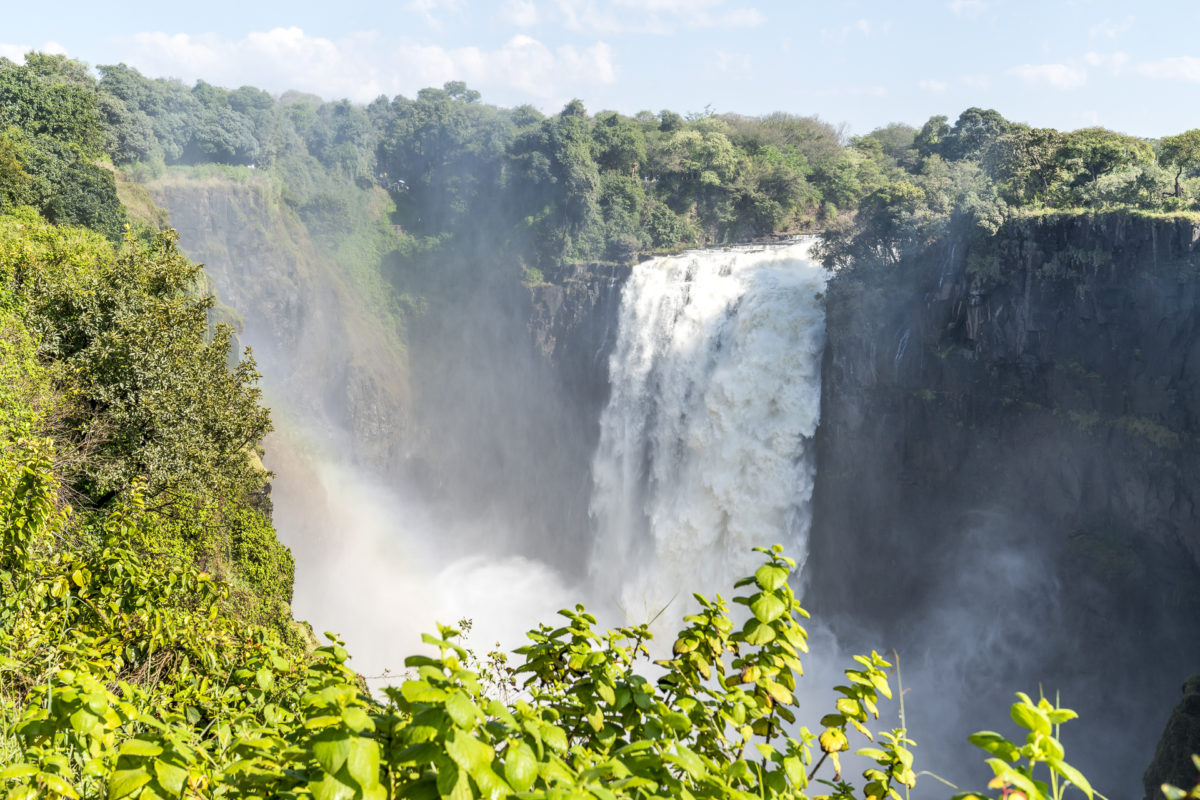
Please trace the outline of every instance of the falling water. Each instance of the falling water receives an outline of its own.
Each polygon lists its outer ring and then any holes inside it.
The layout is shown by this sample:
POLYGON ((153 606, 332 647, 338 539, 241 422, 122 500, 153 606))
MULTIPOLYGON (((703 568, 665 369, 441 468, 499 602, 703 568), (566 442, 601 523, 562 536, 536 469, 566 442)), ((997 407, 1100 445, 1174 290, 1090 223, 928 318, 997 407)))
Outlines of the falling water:
POLYGON ((780 542, 801 565, 806 555, 814 468, 811 445, 820 414, 820 364, 825 339, 822 294, 826 278, 823 268, 808 258, 809 241, 781 245, 694 251, 639 263, 623 290, 617 343, 610 361, 611 398, 601 417, 601 435, 593 465, 594 485, 590 511, 596 530, 590 568, 596 587, 620 607, 631 623, 649 620, 677 596, 687 598, 691 591, 727 593, 733 580, 752 571, 758 559, 750 548, 780 542))

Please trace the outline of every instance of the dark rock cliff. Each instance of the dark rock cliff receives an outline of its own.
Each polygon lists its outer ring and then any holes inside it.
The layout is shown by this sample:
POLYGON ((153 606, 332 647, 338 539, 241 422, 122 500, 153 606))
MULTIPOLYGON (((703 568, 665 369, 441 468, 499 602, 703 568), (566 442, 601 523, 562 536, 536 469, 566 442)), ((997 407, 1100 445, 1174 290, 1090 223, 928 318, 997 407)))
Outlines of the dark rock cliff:
POLYGON ((909 700, 915 734, 941 724, 962 735, 988 724, 1016 690, 1063 692, 1063 701, 1085 717, 1064 732, 1100 789, 1132 797, 1181 680, 1200 664, 1200 513, 1200 230, 1190 222, 1109 216, 1013 220, 989 240, 953 239, 891 269, 850 269, 830 281, 808 603, 851 641, 884 640, 919 670, 909 700))
POLYGON ((631 267, 608 264, 564 265, 546 275, 547 281, 528 288, 528 335, 538 357, 551 368, 553 394, 560 399, 561 416, 554 446, 559 450, 559 485, 563 494, 555 500, 560 522, 557 538, 566 540, 566 546, 559 542, 560 564, 570 571, 582 570, 590 546, 588 509, 592 487, 591 461, 599 439, 599 418, 609 398, 608 360, 616 340, 622 289, 631 267))
POLYGON ((1200 784, 1200 765, 1193 760, 1200 755, 1200 675, 1193 675, 1182 686, 1183 697, 1169 717, 1153 759, 1143 777, 1145 800, 1157 800, 1162 797, 1161 786, 1168 784, 1187 791, 1200 784))
POLYGON ((631 267, 611 264, 567 265, 547 275, 547 282, 530 287, 529 333, 538 352, 551 363, 580 411, 581 419, 589 421, 595 429, 589 437, 593 450, 598 436, 598 420, 609 396, 608 359, 616 341, 622 287, 629 276, 631 267))

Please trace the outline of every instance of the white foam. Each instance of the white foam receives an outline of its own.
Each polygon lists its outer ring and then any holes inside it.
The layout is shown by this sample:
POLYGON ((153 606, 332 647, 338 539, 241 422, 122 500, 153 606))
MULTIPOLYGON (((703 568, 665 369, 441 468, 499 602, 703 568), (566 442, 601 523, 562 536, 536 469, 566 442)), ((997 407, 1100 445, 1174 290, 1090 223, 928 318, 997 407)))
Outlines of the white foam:
MULTIPOLYGON (((618 603, 630 622, 646 622, 677 596, 688 598, 691 591, 727 593, 734 579, 752 572, 761 559, 750 548, 780 542, 801 567, 806 556, 814 467, 811 448, 820 413, 820 367, 825 338, 822 295, 827 273, 808 257, 808 241, 781 246, 689 252, 639 263, 623 291, 618 340, 610 361, 611 398, 601 418, 601 437, 593 465, 594 486, 590 509, 596 533, 589 571, 601 596, 618 603)), ((664 618, 678 620, 678 604, 664 618)))

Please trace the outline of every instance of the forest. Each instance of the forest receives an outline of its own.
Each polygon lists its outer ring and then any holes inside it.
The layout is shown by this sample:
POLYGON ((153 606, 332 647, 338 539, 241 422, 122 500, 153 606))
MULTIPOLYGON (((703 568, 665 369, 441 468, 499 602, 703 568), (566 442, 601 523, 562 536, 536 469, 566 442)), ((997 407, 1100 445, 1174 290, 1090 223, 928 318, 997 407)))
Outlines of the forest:
MULTIPOLYGON (((531 107, 495 108, 461 82, 367 104, 145 77, 125 64, 92 68, 61 56, 31 52, 23 65, 0 59, 0 562, 0 789, 8 798, 391 797, 815 797, 907 800, 921 769, 906 729, 877 730, 880 703, 903 703, 901 677, 885 653, 855 656, 826 715, 798 722, 794 708, 809 642, 786 553, 764 546, 758 571, 739 582, 730 601, 697 595, 701 611, 684 618, 670 657, 651 663, 645 624, 604 631, 581 605, 530 631, 528 644, 514 654, 474 652, 451 626, 426 636, 429 654, 410 656, 404 681, 375 694, 348 665, 345 643, 291 618, 294 560, 275 534, 261 442, 271 428, 252 352, 238 350, 234 325, 200 266, 188 260, 142 183, 184 169, 267 176, 284 202, 315 231, 356 230, 366 191, 383 189, 392 201, 379 269, 398 328, 452 300, 453 282, 439 278, 438 263, 490 243, 509 267, 479 281, 536 285, 567 262, 621 262, 684 248, 820 231, 826 266, 870 276, 955 230, 986 238, 1013 217, 1110 213, 1200 219, 1200 129, 1150 141, 1099 128, 1063 132, 1015 123, 985 108, 852 136, 815 116, 589 111, 577 100, 549 117, 531 107)), ((983 730, 971 738, 992 781, 955 798, 1098 796, 1064 753, 1059 728, 1076 716, 1057 699, 1020 693, 1010 712, 1021 738, 983 730)), ((1200 796, 1200 787, 1165 788, 1169 800, 1200 796)))

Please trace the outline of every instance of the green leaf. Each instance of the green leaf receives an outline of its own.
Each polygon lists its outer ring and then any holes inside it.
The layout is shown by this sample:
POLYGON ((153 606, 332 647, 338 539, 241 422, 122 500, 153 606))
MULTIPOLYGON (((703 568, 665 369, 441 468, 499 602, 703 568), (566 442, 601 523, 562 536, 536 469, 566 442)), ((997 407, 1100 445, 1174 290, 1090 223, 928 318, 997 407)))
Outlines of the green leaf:
POLYGON ((359 707, 353 706, 345 708, 342 712, 342 719, 346 726, 355 733, 359 733, 366 729, 373 729, 373 725, 369 716, 365 710, 359 707))
POLYGON ((702 779, 707 771, 704 763, 700 756, 684 745, 680 743, 676 743, 675 747, 676 751, 676 757, 672 760, 685 770, 692 779, 698 781, 702 779))
POLYGON ((406 681, 401 686, 401 694, 409 703, 428 703, 443 702, 447 696, 447 692, 441 689, 433 687, 425 681, 406 681))
POLYGON ((802 787, 806 784, 807 778, 803 763, 798 756, 786 756, 783 760, 784 769, 791 784, 796 787, 802 787))
POLYGON ((435 761, 435 767, 437 771, 437 790, 439 795, 443 797, 452 796, 460 782, 466 784, 466 778, 455 762, 446 755, 441 755, 435 761))
POLYGON ((762 686, 772 698, 776 702, 782 705, 792 705, 794 701, 793 695, 782 685, 774 681, 768 679, 762 682, 762 686))
POLYGON ((1059 759, 1049 759, 1047 762, 1051 769, 1067 780, 1078 788, 1091 800, 1093 796, 1094 792, 1088 780, 1074 767, 1059 759))
POLYGON ((313 795, 315 800, 351 800, 356 794, 354 788, 342 782, 330 774, 317 781, 309 781, 308 788, 313 795))
POLYGON ((989 758, 984 761, 992 768, 995 775, 1021 790, 1029 800, 1035 800, 1043 795, 1036 784, 1028 777, 1015 769, 1003 760, 996 758, 989 758))
POLYGON ((473 775, 477 772, 489 767, 495 754, 491 746, 462 731, 457 731, 446 739, 445 748, 448 755, 463 769, 473 775))
POLYGON ((772 592, 785 585, 788 575, 788 570, 784 567, 772 564, 764 564, 757 569, 755 573, 755 582, 763 591, 772 592))
POLYGON ((154 743, 138 739, 130 739, 122 744, 118 752, 118 756, 157 757, 164 751, 162 747, 154 743))
POLYGON ((456 726, 461 729, 470 730, 475 727, 477 716, 477 709, 464 692, 452 692, 446 697, 445 706, 447 712, 456 726))
POLYGON ((352 779, 364 790, 374 787, 379 781, 380 757, 378 745, 374 740, 361 737, 356 737, 351 741, 348 755, 346 759, 346 769, 352 779))
POLYGON ((750 607, 752 612, 761 623, 769 623, 782 616, 787 610, 787 604, 773 592, 761 592, 751 599, 750 607))
POLYGON ((883 673, 876 671, 872 671, 869 675, 869 679, 876 690, 887 699, 892 699, 892 694, 886 677, 883 673))
POLYGON ((495 800, 509 796, 513 792, 506 782, 488 766, 471 774, 480 791, 481 796, 495 800))
POLYGON ((177 797, 181 796, 184 784, 188 777, 188 771, 184 768, 161 759, 152 762, 159 783, 169 792, 172 797, 177 797))
POLYGON ((616 704, 616 696, 613 688, 609 683, 601 682, 596 685, 596 691, 598 695, 607 705, 612 706, 616 704))
POLYGON ((981 731, 970 735, 967 740, 972 744, 994 755, 1014 763, 1019 757, 1019 751, 1017 746, 998 733, 990 731, 981 731))
POLYGON ((775 639, 776 633, 773 627, 767 624, 761 622, 756 618, 748 621, 743 630, 744 639, 748 644, 759 646, 766 644, 775 639))
POLYGON ((1046 711, 1047 716, 1051 723, 1055 725, 1060 725, 1068 721, 1078 718, 1078 714, 1074 711, 1070 709, 1058 708, 1053 708, 1046 711))
POLYGON ((42 772, 40 775, 41 779, 47 787, 62 796, 73 798, 79 800, 79 795, 74 788, 65 780, 57 775, 42 772))
POLYGON ((1048 736, 1052 734, 1052 726, 1045 712, 1033 706, 1022 703, 1017 703, 1012 705, 1010 714, 1014 722, 1028 730, 1038 732, 1048 736))
POLYGON ((9 766, 0 772, 0 781, 27 777, 37 774, 38 770, 36 766, 24 763, 20 763, 9 766))
POLYGON ((132 794, 153 779, 143 766, 135 769, 113 771, 108 784, 109 800, 119 800, 132 794))
POLYGON ((443 668, 443 663, 439 660, 423 655, 411 655, 405 658, 404 663, 406 667, 415 668, 423 666, 428 666, 433 667, 439 670, 443 668))
POLYGON ((667 711, 661 717, 668 727, 680 734, 686 734, 691 728, 691 721, 687 715, 673 711, 667 711))
POLYGON ((324 771, 330 775, 337 773, 345 763, 350 751, 350 737, 345 731, 328 731, 313 738, 312 748, 314 756, 324 771))
POLYGON ((514 746, 510 746, 506 754, 504 767, 506 779, 515 792, 528 792, 537 778, 537 760, 532 749, 526 742, 522 741, 514 746))
POLYGON ((543 742, 552 748, 559 751, 565 751, 568 746, 567 738, 564 731, 556 726, 545 724, 540 727, 540 736, 543 742))

